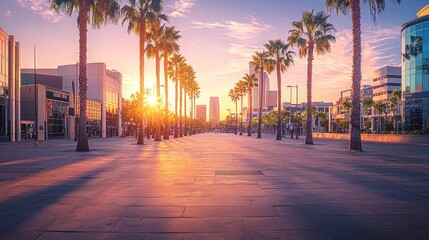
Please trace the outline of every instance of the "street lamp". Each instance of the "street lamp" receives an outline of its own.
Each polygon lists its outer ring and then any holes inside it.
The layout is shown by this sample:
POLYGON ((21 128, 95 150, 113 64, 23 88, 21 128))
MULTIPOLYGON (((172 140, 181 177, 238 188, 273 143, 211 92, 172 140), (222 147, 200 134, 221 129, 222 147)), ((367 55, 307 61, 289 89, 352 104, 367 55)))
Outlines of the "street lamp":
MULTIPOLYGON (((293 85, 289 85, 286 87, 290 88, 291 92, 290 90, 291 94, 290 95, 291 107, 292 105, 292 88, 296 88, 296 105, 295 109, 296 113, 296 117, 298 114, 298 85, 292 86, 293 85)), ((298 140, 298 130, 297 133, 296 137, 298 140)), ((291 117, 292 115, 292 108, 291 110, 291 117)), ((299 128, 298 129, 299 131, 299 128)))

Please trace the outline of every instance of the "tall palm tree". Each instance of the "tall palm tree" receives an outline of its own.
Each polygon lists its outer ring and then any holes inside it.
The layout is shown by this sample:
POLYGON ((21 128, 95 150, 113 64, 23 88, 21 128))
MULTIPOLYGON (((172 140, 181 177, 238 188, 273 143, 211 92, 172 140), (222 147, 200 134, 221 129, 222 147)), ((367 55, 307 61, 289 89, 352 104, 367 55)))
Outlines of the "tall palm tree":
POLYGON ((182 62, 179 66, 179 137, 183 137, 184 136, 183 125, 183 117, 182 113, 183 101, 183 90, 186 79, 187 69, 188 69, 188 65, 186 62, 182 62))
MULTIPOLYGON (((156 19, 162 19, 167 20, 167 16, 161 13, 163 6, 163 0, 128 0, 129 5, 123 6, 121 11, 124 16, 122 24, 128 21, 128 25, 127 30, 128 34, 134 31, 139 37, 139 58, 140 80, 140 92, 144 93, 144 69, 145 61, 144 57, 147 31, 146 27, 149 23, 154 21, 156 19)), ((140 102, 142 114, 139 130, 137 144, 144 144, 144 138, 143 140, 144 130, 144 113, 143 109, 144 103, 144 96, 142 93, 140 96, 140 102)))
POLYGON ((194 115, 194 122, 195 122, 194 126, 195 130, 194 130, 196 135, 197 131, 196 126, 196 98, 199 98, 201 93, 201 90, 199 85, 197 81, 196 83, 193 90, 194 90, 193 96, 193 100, 194 104, 193 103, 194 109, 193 111, 194 115))
POLYGON ((183 82, 181 84, 184 96, 184 136, 186 136, 188 135, 187 116, 187 97, 189 94, 189 85, 192 84, 193 81, 195 81, 195 72, 192 67, 193 66, 187 65, 185 69, 183 82))
POLYGON ((193 125, 194 107, 194 101, 193 101, 196 88, 197 84, 197 83, 194 79, 189 82, 187 87, 188 89, 188 95, 190 102, 191 100, 190 117, 190 126, 189 135, 192 135, 193 133, 193 125))
POLYGON ((169 115, 169 111, 168 104, 169 106, 168 98, 169 94, 168 89, 168 78, 169 76, 168 71, 170 63, 169 59, 172 54, 176 53, 181 49, 177 42, 180 37, 179 32, 174 26, 169 26, 164 28, 163 36, 160 43, 160 48, 162 52, 161 56, 164 60, 164 64, 163 68, 164 72, 165 106, 165 124, 164 139, 169 139, 170 132, 169 115))
MULTIPOLYGON (((352 127, 350 135, 349 149, 355 151, 362 151, 361 137, 360 132, 360 88, 362 75, 361 70, 362 53, 361 46, 361 17, 360 0, 326 0, 327 10, 339 12, 345 14, 350 11, 351 12, 352 26, 352 36, 353 40, 352 59, 352 104, 351 123, 352 127)), ((382 13, 385 8, 385 0, 363 0, 364 3, 368 3, 370 7, 370 14, 373 21, 376 22, 376 15, 382 13)), ((391 0, 392 2, 396 2, 399 4, 402 0, 391 0)))
POLYGON ((248 104, 249 114, 249 120, 247 132, 248 132, 248 136, 251 136, 252 129, 251 128, 251 124, 253 117, 253 106, 252 101, 253 103, 252 94, 252 88, 256 86, 258 86, 258 81, 254 73, 250 75, 246 73, 244 77, 241 79, 246 83, 247 87, 247 90, 249 94, 248 104))
POLYGON ((257 138, 261 138, 262 136, 261 128, 262 122, 262 114, 264 94, 265 90, 264 81, 264 68, 268 74, 272 72, 274 68, 274 65, 272 61, 268 57, 268 52, 264 51, 261 52, 255 52, 255 55, 252 56, 253 62, 255 65, 255 72, 259 71, 260 76, 259 77, 259 96, 259 112, 258 127, 258 131, 257 138))
POLYGON ((185 58, 181 55, 176 53, 170 58, 171 64, 169 68, 169 75, 171 79, 175 82, 175 118, 174 123, 175 121, 174 132, 174 138, 178 138, 179 136, 179 131, 178 126, 179 122, 178 113, 178 102, 179 92, 180 73, 180 69, 182 65, 185 61, 185 58))
POLYGON ((335 38, 331 33, 336 31, 333 25, 327 21, 331 17, 322 11, 315 14, 314 15, 313 10, 311 12, 303 11, 301 20, 292 22, 292 30, 289 31, 290 33, 288 40, 291 45, 296 46, 299 50, 299 54, 300 58, 307 57, 307 108, 306 131, 306 139, 305 144, 313 144, 312 129, 312 115, 311 111, 312 107, 312 71, 314 55, 314 47, 316 50, 317 55, 322 55, 330 51, 331 47, 331 43, 335 42, 335 38))
POLYGON ((238 109, 238 104, 239 95, 236 88, 232 89, 231 88, 228 95, 235 104, 236 108, 235 115, 235 123, 234 134, 237 135, 238 121, 237 113, 238 109))
POLYGON ((264 44, 265 48, 268 50, 269 56, 274 63, 275 63, 277 75, 278 94, 277 105, 278 108, 277 113, 277 131, 276 140, 281 140, 282 133, 281 112, 281 73, 282 73, 293 64, 293 58, 294 52, 290 50, 290 45, 285 43, 282 39, 275 40, 271 40, 266 44, 264 44))
POLYGON ((248 87, 246 82, 242 80, 239 80, 236 84, 235 88, 237 89, 237 92, 239 96, 241 103, 240 120, 240 135, 244 134, 243 133, 243 125, 242 127, 243 121, 243 98, 246 94, 248 87))
POLYGON ((86 112, 87 94, 87 69, 86 65, 87 61, 87 33, 88 31, 87 26, 88 22, 95 29, 100 28, 102 24, 109 22, 115 23, 119 20, 120 14, 120 6, 117 0, 49 0, 51 8, 56 11, 71 16, 74 12, 78 12, 79 43, 79 87, 80 109, 78 127, 79 131, 76 151, 80 152, 83 151, 90 151, 87 134, 87 116, 86 112))

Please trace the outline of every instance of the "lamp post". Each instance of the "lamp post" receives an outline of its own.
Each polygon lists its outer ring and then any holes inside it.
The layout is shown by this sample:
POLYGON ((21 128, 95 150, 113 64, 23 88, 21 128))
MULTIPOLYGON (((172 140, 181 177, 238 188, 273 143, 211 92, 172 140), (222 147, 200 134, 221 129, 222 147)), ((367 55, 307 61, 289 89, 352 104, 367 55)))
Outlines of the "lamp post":
MULTIPOLYGON (((289 85, 286 87, 290 88, 291 92, 290 90, 291 94, 290 95, 291 107, 292 105, 292 88, 296 88, 296 98, 295 113, 297 117, 298 113, 298 85, 292 86, 293 85, 289 85)), ((299 127, 297 132, 296 130, 297 134, 296 137, 298 140, 298 135, 299 127)), ((292 109, 291 111, 291 117, 292 115, 292 109)))

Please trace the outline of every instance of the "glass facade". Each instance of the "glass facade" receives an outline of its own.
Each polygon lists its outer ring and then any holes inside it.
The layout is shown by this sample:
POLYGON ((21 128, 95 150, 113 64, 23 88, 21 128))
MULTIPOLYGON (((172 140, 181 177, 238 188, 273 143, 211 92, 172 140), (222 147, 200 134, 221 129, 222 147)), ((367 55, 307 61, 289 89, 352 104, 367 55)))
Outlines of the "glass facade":
POLYGON ((48 99, 46 102, 47 121, 48 139, 57 138, 66 138, 67 136, 67 131, 68 103, 66 102, 62 102, 48 99))
POLYGON ((107 91, 106 112, 106 124, 107 126, 106 131, 106 135, 109 137, 118 135, 118 116, 119 118, 118 109, 118 94, 112 93, 114 92, 107 91))
POLYGON ((402 87, 404 106, 403 116, 404 130, 409 131, 421 130, 427 133, 428 132, 429 118, 429 16, 425 16, 404 24, 402 28, 402 87))
POLYGON ((7 35, 0 34, 0 137, 4 137, 8 136, 9 131, 8 114, 9 110, 8 105, 8 48, 8 40, 9 36, 7 35))
MULTIPOLYGON (((101 102, 95 100, 89 99, 87 99, 86 109, 87 111, 87 133, 89 137, 101 137, 102 135, 102 131, 101 126, 102 128, 102 122, 101 124, 102 119, 101 112, 102 114, 101 106, 101 102)), ((80 111, 80 103, 79 99, 77 99, 76 106, 76 128, 78 125, 78 119, 80 111)), ((77 128, 76 131, 77 133, 77 128)))

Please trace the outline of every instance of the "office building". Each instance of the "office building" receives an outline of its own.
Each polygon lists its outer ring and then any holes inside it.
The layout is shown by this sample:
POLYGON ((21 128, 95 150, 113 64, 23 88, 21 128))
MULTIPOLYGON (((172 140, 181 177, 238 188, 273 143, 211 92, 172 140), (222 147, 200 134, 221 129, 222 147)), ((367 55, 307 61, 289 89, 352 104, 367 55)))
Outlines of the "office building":
POLYGON ((9 35, 0 27, 0 141, 12 141, 10 142, 20 141, 21 130, 20 125, 21 112, 20 107, 20 45, 12 35, 9 35))
POLYGON ((401 90, 401 67, 386 66, 381 68, 374 70, 373 73, 373 80, 372 84, 373 94, 373 101, 384 101, 389 99, 393 89, 401 90))
POLYGON ((210 97, 209 114, 209 122, 215 126, 219 124, 220 120, 220 110, 219 101, 219 97, 210 97))
MULTIPOLYGON (((266 91, 266 107, 270 110, 274 109, 275 108, 277 108, 278 104, 278 91, 266 91)), ((276 110, 278 109, 275 109, 276 110)))
POLYGON ((417 130, 425 132, 429 131, 429 97, 429 4, 417 12, 417 18, 408 22, 403 25, 401 30, 402 40, 402 93, 403 111, 402 116, 403 130, 408 131, 413 131, 417 130))
POLYGON ((196 115, 197 119, 200 119, 203 120, 205 123, 207 120, 206 105, 196 105, 196 115))

